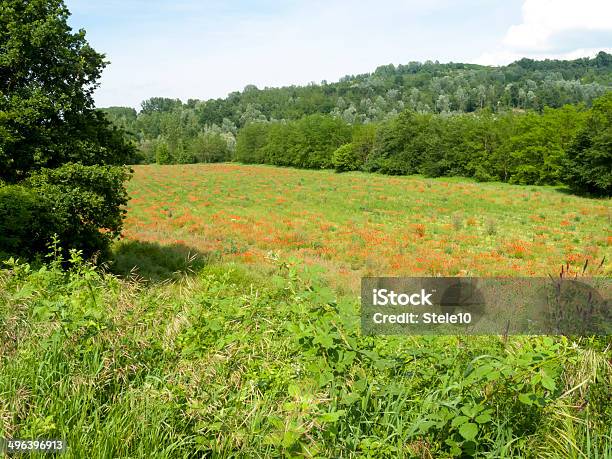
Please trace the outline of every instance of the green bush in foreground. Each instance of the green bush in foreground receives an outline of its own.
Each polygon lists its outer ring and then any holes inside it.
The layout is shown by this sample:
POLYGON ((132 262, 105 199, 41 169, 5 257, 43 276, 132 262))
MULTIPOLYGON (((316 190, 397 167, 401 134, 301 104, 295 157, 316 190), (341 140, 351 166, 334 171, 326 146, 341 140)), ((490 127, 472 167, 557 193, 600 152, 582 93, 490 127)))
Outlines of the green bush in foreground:
POLYGON ((52 207, 51 203, 42 196, 30 189, 19 185, 0 185, 0 259, 5 255, 11 254, 16 255, 23 253, 27 254, 44 252, 48 242, 49 230, 57 227, 56 215, 49 211, 52 207))
POLYGON ((45 253, 47 245, 56 235, 71 248, 80 249, 88 257, 96 253, 106 254, 111 241, 120 235, 127 197, 127 193, 123 185, 130 175, 129 169, 117 166, 85 166, 78 164, 67 164, 54 169, 42 169, 34 173, 21 185, 0 185, 0 252, 28 259, 37 254, 45 253))
POLYGON ((609 341, 544 337, 510 337, 506 342, 498 337, 368 337, 359 335, 357 301, 335 295, 314 271, 298 271, 292 263, 278 262, 266 273, 255 273, 239 266, 212 265, 173 284, 155 285, 145 290, 86 265, 77 251, 72 251, 68 271, 62 271, 60 258, 36 270, 26 264, 12 263, 0 273, 0 437, 65 437, 69 447, 66 457, 371 457, 608 457, 612 452, 611 371, 609 341))

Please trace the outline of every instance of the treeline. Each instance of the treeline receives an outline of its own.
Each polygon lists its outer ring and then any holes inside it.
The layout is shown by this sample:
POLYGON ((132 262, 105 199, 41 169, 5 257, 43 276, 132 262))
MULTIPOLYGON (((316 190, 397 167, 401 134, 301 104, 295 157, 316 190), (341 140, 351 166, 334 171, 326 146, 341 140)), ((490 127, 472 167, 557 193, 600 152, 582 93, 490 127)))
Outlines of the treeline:
POLYGON ((317 115, 309 115, 297 121, 281 122, 254 122, 245 126, 239 133, 234 159, 241 162, 250 163, 264 163, 277 165, 310 168, 333 168, 333 153, 339 146, 351 141, 353 129, 346 122, 328 115, 317 115))
POLYGON ((567 104, 583 104, 588 106, 612 87, 612 55, 601 52, 595 57, 568 61, 523 59, 507 66, 495 67, 456 63, 414 62, 404 65, 388 65, 377 68, 373 73, 346 76, 337 82, 262 89, 250 85, 223 98, 211 100, 191 99, 184 103, 177 99, 155 97, 143 102, 140 113, 132 108, 114 107, 103 109, 108 119, 128 132, 129 137, 139 148, 142 162, 205 162, 227 159, 233 151, 237 130, 254 121, 291 121, 315 114, 330 115, 350 124, 364 124, 384 121, 408 110, 423 114, 459 114, 487 110, 493 113, 501 113, 518 109, 542 112, 545 107, 559 108, 567 104))
POLYGON ((557 109, 545 108, 542 113, 526 112, 493 113, 489 111, 454 115, 420 113, 408 110, 384 122, 352 125, 331 115, 311 115, 296 121, 278 122, 251 122, 239 131, 234 159, 246 163, 259 163, 308 168, 334 168, 338 171, 358 170, 396 175, 421 174, 433 177, 444 176, 466 176, 482 181, 502 181, 519 184, 555 185, 565 183, 578 190, 607 194, 612 193, 612 92, 595 101, 591 109, 569 105, 557 109))
POLYGON ((220 125, 204 123, 195 104, 183 104, 177 100, 161 98, 152 98, 142 103, 142 110, 138 114, 134 108, 120 107, 113 107, 101 109, 108 119, 125 132, 128 140, 138 147, 139 155, 136 162, 145 163, 174 164, 178 163, 219 162, 230 160, 235 144, 236 126, 227 120, 220 125))

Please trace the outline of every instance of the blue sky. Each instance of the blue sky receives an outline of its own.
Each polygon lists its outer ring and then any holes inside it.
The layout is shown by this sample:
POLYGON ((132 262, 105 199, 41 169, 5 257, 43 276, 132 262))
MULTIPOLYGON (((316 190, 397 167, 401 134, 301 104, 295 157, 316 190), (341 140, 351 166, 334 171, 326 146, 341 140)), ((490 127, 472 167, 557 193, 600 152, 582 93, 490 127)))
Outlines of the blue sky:
POLYGON ((509 0, 502 1, 484 0, 382 0, 363 2, 344 0, 273 0, 206 1, 184 0, 66 0, 72 15, 70 22, 74 28, 85 28, 90 42, 96 50, 105 53, 111 63, 105 70, 95 97, 98 106, 124 105, 138 108, 142 100, 154 96, 204 99, 222 97, 249 84, 264 87, 337 80, 344 75, 368 72, 383 64, 430 60, 478 63, 496 65, 505 64, 523 56, 535 58, 572 58, 590 55, 601 49, 612 51, 612 2, 605 0, 509 0))

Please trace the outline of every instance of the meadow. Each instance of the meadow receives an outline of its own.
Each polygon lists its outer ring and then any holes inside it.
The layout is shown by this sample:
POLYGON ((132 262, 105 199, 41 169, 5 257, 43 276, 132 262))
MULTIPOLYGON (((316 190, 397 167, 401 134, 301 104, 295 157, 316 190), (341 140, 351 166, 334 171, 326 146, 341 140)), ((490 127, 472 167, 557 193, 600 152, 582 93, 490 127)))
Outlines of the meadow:
POLYGON ((612 212, 609 199, 587 199, 564 193, 552 187, 517 186, 497 183, 480 183, 454 178, 393 177, 355 172, 339 174, 329 171, 309 171, 258 165, 226 164, 172 166, 137 166, 129 190, 131 198, 124 234, 126 240, 181 244, 198 251, 253 265, 264 264, 269 256, 295 257, 305 264, 323 267, 330 280, 353 291, 362 275, 452 276, 544 276, 557 273, 563 263, 581 267, 587 260, 598 261, 610 252, 612 212))
MULTIPOLYGON (((612 342, 609 337, 449 336, 445 337, 363 336, 359 330, 358 280, 364 275, 536 276, 557 275, 562 265, 579 274, 588 258, 590 270, 610 255, 610 200, 577 197, 551 187, 519 186, 445 178, 395 177, 353 172, 347 174, 234 164, 178 166, 137 166, 129 187, 130 199, 123 240, 114 245, 114 259, 104 271, 95 268, 73 251, 69 261, 55 247, 46 266, 13 261, 0 275, 0 423, 2 436, 18 438, 64 438, 68 445, 65 457, 351 457, 370 458, 505 457, 612 458, 612 342)), ((604 261, 598 275, 610 276, 610 264, 604 261)))

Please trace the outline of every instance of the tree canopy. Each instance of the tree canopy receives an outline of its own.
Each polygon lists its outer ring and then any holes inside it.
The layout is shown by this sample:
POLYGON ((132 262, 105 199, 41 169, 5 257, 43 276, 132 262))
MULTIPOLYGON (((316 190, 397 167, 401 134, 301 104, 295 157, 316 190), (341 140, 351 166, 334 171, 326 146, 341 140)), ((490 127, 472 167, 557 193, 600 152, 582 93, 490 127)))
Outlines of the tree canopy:
POLYGON ((66 21, 70 13, 61 0, 36 0, 25 2, 18 0, 2 0, 0 10, 0 178, 9 182, 17 182, 27 177, 32 171, 45 167, 56 167, 70 161, 85 164, 122 164, 128 162, 133 151, 123 140, 121 133, 107 122, 102 114, 95 110, 92 95, 105 64, 104 56, 91 48, 87 42, 83 29, 73 33, 66 21))
POLYGON ((612 91, 603 97, 595 101, 583 127, 578 134, 568 150, 565 173, 567 181, 575 190, 612 195, 612 91))
POLYGON ((123 132, 106 120, 103 114, 95 109, 92 95, 105 64, 104 56, 90 47, 82 30, 73 32, 67 22, 69 12, 62 0, 1 0, 0 5, 0 187, 0 252, 31 256, 33 252, 41 251, 54 234, 59 234, 65 246, 83 249, 89 254, 104 249, 110 240, 120 233, 122 217, 121 205, 126 203, 127 197, 123 185, 129 171, 120 166, 133 161, 134 147, 125 140, 123 132))

